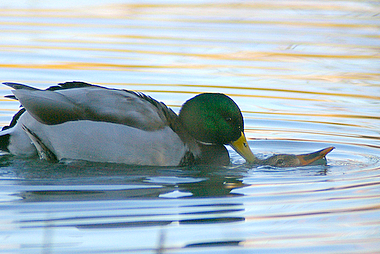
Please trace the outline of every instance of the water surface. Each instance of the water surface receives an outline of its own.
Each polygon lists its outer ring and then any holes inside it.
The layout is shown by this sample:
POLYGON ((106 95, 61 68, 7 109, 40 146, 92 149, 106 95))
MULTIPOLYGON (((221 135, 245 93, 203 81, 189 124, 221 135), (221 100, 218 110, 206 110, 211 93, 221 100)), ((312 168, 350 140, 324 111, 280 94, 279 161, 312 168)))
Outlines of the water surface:
MULTIPOLYGON (((200 92, 222 92, 232 97, 242 109, 245 120, 245 131, 253 152, 262 158, 275 153, 305 153, 331 146, 337 147, 327 158, 328 165, 284 169, 250 166, 230 148, 231 166, 224 167, 140 167, 82 162, 47 163, 36 159, 22 159, 4 154, 0 156, 0 250, 6 253, 319 253, 374 253, 380 251, 380 126, 379 3, 372 1, 184 1, 180 3, 157 1, 71 1, 0 1, 0 80, 19 82, 42 88, 64 81, 79 80, 110 87, 140 91, 164 102, 178 112, 183 102, 200 92)), ((0 89, 0 125, 6 126, 19 108, 19 103, 2 97, 11 91, 3 85, 0 89)))

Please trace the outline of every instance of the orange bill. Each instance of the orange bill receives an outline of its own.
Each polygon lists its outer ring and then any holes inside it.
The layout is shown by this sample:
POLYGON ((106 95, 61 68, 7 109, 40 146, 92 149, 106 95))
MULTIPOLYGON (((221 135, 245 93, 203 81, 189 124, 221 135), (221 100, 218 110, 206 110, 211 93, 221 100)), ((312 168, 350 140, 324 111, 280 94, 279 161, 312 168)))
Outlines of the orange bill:
POLYGON ((300 165, 308 165, 320 159, 322 159, 330 152, 335 148, 333 147, 329 147, 312 153, 307 154, 297 155, 296 156, 300 162, 300 165))

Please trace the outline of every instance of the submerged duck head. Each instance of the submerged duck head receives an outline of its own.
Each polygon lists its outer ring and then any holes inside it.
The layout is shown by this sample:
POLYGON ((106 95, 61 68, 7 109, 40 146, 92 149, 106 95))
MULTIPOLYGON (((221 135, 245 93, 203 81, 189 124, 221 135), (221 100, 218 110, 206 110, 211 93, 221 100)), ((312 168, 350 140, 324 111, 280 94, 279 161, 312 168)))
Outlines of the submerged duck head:
POLYGON ((324 165, 326 164, 326 160, 325 156, 335 148, 333 147, 329 147, 318 151, 306 154, 297 155, 291 154, 280 154, 274 155, 266 159, 260 160, 259 159, 260 165, 267 165, 277 167, 294 167, 310 165, 324 165))
POLYGON ((257 159, 250 150, 249 146, 244 134, 244 123, 242 114, 236 103, 226 95, 218 93, 204 93, 196 96, 185 102, 180 111, 179 116, 180 120, 191 136, 201 143, 213 145, 231 145, 248 163, 255 163, 257 159))

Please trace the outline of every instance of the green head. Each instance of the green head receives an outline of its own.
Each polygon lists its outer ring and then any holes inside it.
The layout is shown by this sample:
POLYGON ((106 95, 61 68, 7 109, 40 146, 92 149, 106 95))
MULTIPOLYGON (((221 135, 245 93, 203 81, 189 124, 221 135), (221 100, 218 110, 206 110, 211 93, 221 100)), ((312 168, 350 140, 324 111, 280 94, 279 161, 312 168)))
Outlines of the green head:
POLYGON ((199 141, 215 144, 227 144, 232 142, 238 140, 244 130, 244 126, 242 114, 239 108, 233 100, 224 94, 216 93, 204 93, 196 96, 186 102, 182 107, 179 114, 180 120, 191 135, 199 141))

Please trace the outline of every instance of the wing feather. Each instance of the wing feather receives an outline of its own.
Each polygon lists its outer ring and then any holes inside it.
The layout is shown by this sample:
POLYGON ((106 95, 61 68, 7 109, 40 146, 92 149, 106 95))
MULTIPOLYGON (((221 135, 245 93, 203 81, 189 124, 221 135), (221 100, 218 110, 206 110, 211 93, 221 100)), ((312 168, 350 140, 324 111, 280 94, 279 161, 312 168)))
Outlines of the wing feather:
POLYGON ((145 130, 154 130, 161 129, 169 124, 163 111, 169 109, 161 103, 147 96, 124 90, 110 89, 81 82, 68 82, 51 87, 46 90, 41 90, 20 84, 12 83, 5 83, 15 89, 12 92, 26 110, 38 121, 45 124, 50 125, 60 124, 69 121, 85 120, 102 121, 123 124, 145 130))

